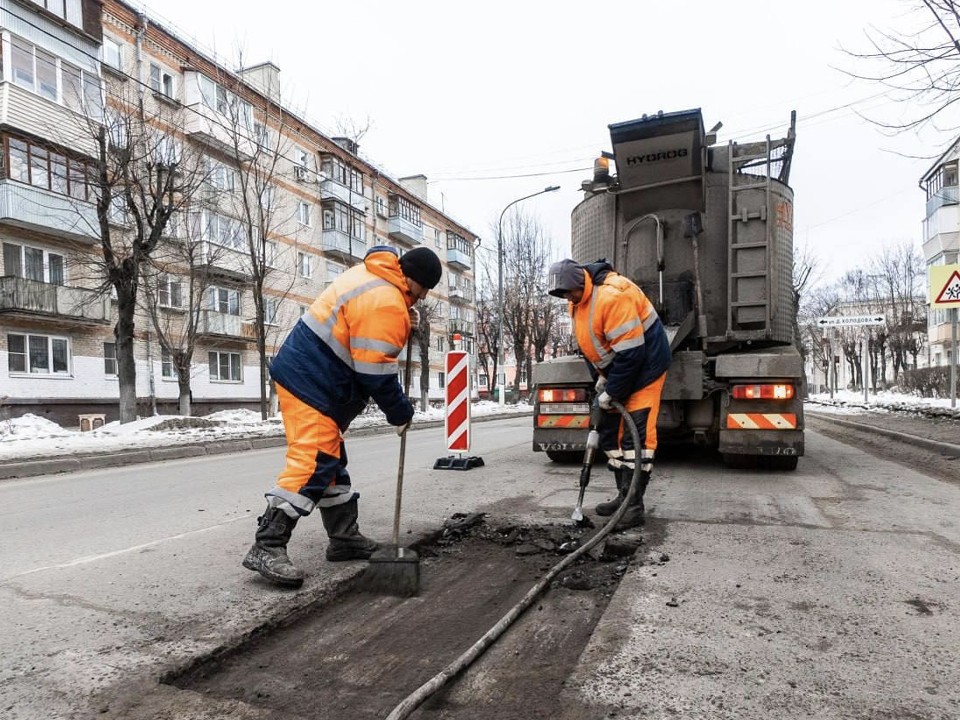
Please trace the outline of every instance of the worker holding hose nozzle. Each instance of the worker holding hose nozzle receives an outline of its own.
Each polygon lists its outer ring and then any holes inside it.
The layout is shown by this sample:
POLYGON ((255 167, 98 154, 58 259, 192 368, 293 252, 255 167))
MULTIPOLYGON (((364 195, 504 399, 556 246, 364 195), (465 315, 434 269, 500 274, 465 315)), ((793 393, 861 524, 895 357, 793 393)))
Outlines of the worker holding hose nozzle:
POLYGON ((671 361, 671 352, 664 328, 651 302, 637 285, 615 271, 605 259, 582 266, 569 258, 550 265, 548 282, 548 294, 568 300, 576 340, 596 382, 597 400, 605 413, 599 429, 600 447, 607 455, 609 468, 614 474, 618 491, 616 498, 596 506, 596 514, 606 517, 615 513, 627 495, 633 476, 638 450, 641 470, 637 494, 617 525, 619 530, 642 525, 644 521, 643 497, 651 475, 657 441, 656 424, 664 381, 671 361), (623 416, 613 410, 612 400, 620 401, 637 426, 641 448, 634 448, 630 432, 625 432, 623 416))

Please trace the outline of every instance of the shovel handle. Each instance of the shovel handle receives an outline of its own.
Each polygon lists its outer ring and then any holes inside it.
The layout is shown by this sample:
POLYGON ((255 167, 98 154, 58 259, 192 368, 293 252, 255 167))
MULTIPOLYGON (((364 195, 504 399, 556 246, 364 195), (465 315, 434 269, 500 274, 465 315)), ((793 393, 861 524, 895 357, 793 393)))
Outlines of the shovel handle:
MULTIPOLYGON (((406 449, 406 431, 400 436, 400 446, 394 519, 393 534, 394 546, 399 550, 399 534, 402 499, 402 491, 406 449)), ((409 400, 410 378, 412 370, 413 329, 411 329, 407 344, 407 353, 404 376, 404 394, 409 400)))

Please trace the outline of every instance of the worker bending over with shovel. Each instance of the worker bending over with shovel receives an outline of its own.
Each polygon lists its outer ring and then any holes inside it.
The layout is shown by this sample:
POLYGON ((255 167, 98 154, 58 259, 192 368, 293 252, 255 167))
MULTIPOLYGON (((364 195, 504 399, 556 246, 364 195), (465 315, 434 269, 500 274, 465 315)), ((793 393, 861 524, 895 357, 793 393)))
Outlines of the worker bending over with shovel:
POLYGON ((583 266, 567 258, 550 265, 548 282, 548 294, 568 300, 576 340, 595 380, 599 406, 606 412, 599 428, 599 446, 607 455, 609 469, 614 473, 618 492, 617 498, 598 505, 595 510, 598 515, 609 516, 616 512, 628 493, 634 472, 637 451, 630 433, 625 431, 622 414, 613 410, 612 400, 620 401, 636 424, 641 443, 640 454, 641 472, 637 494, 617 525, 617 529, 626 529, 644 524, 643 497, 652 472, 654 455, 657 443, 656 424, 663 385, 672 356, 664 328, 652 304, 636 284, 618 273, 604 260, 583 266))
POLYGON ((347 471, 347 457, 342 435, 372 397, 399 435, 405 434, 415 412, 399 383, 397 357, 407 345, 415 304, 439 283, 442 271, 440 260, 428 247, 416 248, 399 258, 393 248, 377 245, 367 253, 362 263, 344 272, 323 291, 295 325, 270 366, 271 375, 276 384, 287 443, 286 466, 273 489, 266 493, 267 509, 259 519, 254 542, 242 565, 281 586, 300 587, 306 575, 291 563, 286 548, 297 521, 318 507, 329 541, 325 557, 331 561, 367 559, 379 548, 377 543, 361 534, 358 525, 358 497, 347 471))

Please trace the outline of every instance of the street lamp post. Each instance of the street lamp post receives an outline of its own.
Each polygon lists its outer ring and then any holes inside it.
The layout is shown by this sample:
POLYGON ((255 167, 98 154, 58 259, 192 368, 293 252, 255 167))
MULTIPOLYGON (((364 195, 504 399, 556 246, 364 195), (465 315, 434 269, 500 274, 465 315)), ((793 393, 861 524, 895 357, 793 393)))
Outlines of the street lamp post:
POLYGON ((559 190, 560 186, 548 186, 542 190, 517 199, 509 203, 502 211, 498 223, 498 350, 498 375, 497 380, 499 403, 502 407, 505 403, 505 380, 503 328, 503 315, 504 311, 503 292, 503 250, 502 223, 504 215, 510 207, 524 200, 549 192, 559 190))

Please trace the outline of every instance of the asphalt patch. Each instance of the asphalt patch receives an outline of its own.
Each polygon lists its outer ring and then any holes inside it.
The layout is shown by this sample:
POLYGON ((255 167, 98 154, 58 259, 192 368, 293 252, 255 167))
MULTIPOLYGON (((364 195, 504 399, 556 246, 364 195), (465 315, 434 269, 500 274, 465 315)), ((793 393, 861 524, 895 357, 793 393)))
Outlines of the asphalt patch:
MULTIPOLYGON (((404 698, 455 660, 495 624, 566 554, 571 544, 583 544, 595 532, 566 525, 526 526, 499 524, 481 515, 455 515, 434 538, 415 546, 421 557, 421 592, 417 598, 368 595, 348 583, 338 594, 295 621, 257 635, 225 656, 220 655, 192 664, 188 670, 163 682, 219 702, 238 703, 265 719, 363 720, 384 717, 404 698)), ((631 559, 621 543, 614 552, 582 557, 553 582, 551 587, 477 662, 425 703, 412 717, 476 718, 479 706, 487 717, 537 719, 555 718, 572 708, 558 706, 561 690, 631 559)))

